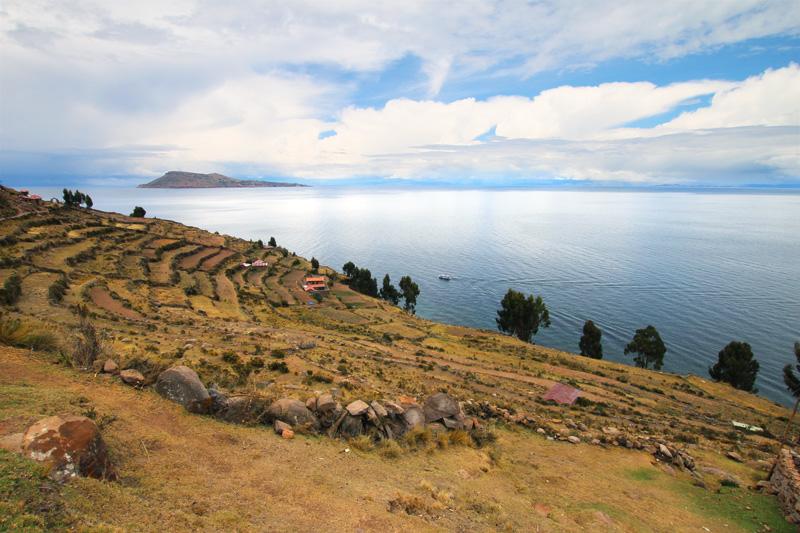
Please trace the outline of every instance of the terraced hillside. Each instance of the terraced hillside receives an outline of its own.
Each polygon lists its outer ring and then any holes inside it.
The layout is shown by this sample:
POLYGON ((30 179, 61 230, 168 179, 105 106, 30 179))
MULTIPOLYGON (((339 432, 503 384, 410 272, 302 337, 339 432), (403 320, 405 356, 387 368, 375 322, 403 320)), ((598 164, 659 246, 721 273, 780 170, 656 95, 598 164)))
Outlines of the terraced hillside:
MULTIPOLYGON (((487 470, 464 468, 468 476, 495 476, 482 490, 498 490, 513 502, 444 502, 445 512, 416 512, 374 523, 381 527, 423 529, 469 529, 572 530, 600 523, 610 529, 671 531, 729 524, 728 530, 753 531, 768 522, 774 528, 775 505, 746 488, 764 477, 789 413, 784 408, 764 399, 701 378, 653 372, 522 343, 498 333, 429 322, 351 290, 340 279, 320 302, 303 292, 298 282, 311 269, 310 262, 281 248, 263 249, 247 241, 157 219, 142 219, 27 200, 2 189, 8 210, 0 221, 0 285, 15 273, 22 278, 22 296, 5 314, 22 319, 29 327, 56 332, 66 351, 76 320, 75 308, 86 305, 96 326, 106 333, 108 350, 121 366, 139 368, 150 381, 165 367, 180 363, 195 369, 206 384, 213 383, 228 394, 264 398, 291 396, 304 399, 323 389, 337 388, 344 398, 424 397, 442 390, 463 401, 465 410, 496 431, 497 442, 485 451, 457 452, 464 461, 487 461, 487 470), (653 509, 652 479, 667 480, 676 492, 701 490, 726 510, 738 501, 753 511, 729 516, 709 511, 711 506, 677 506, 670 511, 677 529, 658 525, 666 515, 653 509), (582 470, 566 476, 587 476, 586 483, 560 480, 550 467, 540 467, 530 453, 540 452, 570 472, 571 467, 557 456, 572 457, 582 470), (559 382, 584 391, 576 405, 566 407, 542 400, 543 393, 559 382), (698 468, 681 470, 651 451, 660 441, 693 457, 698 468), (532 486, 549 483, 576 491, 577 503, 532 486), (739 432, 731 426, 732 419, 765 428, 763 435, 739 432), (602 461, 626 470, 619 483, 610 483, 602 461), (49 286, 65 279, 67 288, 61 300, 49 297, 49 286), (241 262, 258 258, 270 263, 268 268, 242 268, 241 262), (737 478, 741 488, 719 488, 728 473, 737 478), (592 476, 605 488, 595 494, 590 490, 592 476), (742 457, 743 463, 724 457, 728 451, 742 457), (548 502, 533 513, 536 501, 548 502), (589 511, 593 518, 575 521, 589 511)), ((0 405, 0 429, 18 431, 34 415, 0 405)), ((403 483, 396 466, 386 466, 397 478, 371 497, 387 503, 403 483)), ((5 393, 27 398, 12 380, 0 378, 5 393)), ((309 437, 308 445, 326 447, 323 456, 342 445, 309 437)), ((371 476, 380 478, 381 458, 370 457, 371 476)), ((352 530, 357 524, 341 519, 334 529, 352 530)), ((350 472, 356 485, 366 483, 366 473, 350 472)), ((415 467, 427 468, 421 458, 408 451, 415 467)), ((65 387, 76 379, 72 375, 55 379, 65 387)), ((36 372, 25 370, 25 379, 36 384, 36 372)), ((221 527, 219 522, 203 522, 199 528, 221 527)), ((302 446, 300 439, 280 446, 302 446)), ((198 424, 217 424, 194 416, 198 424)), ((320 468, 298 463, 294 468, 320 468)), ((323 269, 336 281, 334 270, 323 269)))

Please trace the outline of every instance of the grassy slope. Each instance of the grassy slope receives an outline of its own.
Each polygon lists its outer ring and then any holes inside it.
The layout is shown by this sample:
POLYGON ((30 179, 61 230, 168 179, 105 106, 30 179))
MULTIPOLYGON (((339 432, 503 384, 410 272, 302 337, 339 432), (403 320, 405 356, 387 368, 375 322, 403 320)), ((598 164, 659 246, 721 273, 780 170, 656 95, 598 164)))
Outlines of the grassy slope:
MULTIPOLYGON (((250 243, 165 221, 132 219, 106 213, 46 208, 10 198, 17 208, 41 211, 20 219, 0 221, 0 235, 15 235, 15 241, 0 247, 0 282, 14 270, 23 276, 23 296, 13 313, 32 325, 59 332, 66 338, 75 320, 69 305, 88 304, 98 326, 109 333, 109 348, 122 364, 150 364, 154 369, 180 361, 197 369, 202 378, 241 393, 305 398, 314 391, 338 385, 347 398, 426 394, 444 389, 463 399, 490 402, 529 416, 531 426, 566 432, 571 421, 587 425, 584 441, 612 425, 635 437, 655 436, 683 445, 704 464, 725 468, 750 483, 764 476, 754 461, 770 458, 775 441, 729 431, 731 418, 760 425, 779 435, 786 410, 764 399, 699 379, 652 372, 524 344, 496 333, 438 324, 413 317, 340 286, 320 306, 292 305, 306 261, 251 247, 250 243), (593 403, 568 409, 541 404, 539 395, 559 380, 581 387, 593 403), (287 375, 266 369, 238 374, 225 353, 234 352, 242 362, 286 353, 287 375), (228 257, 205 274, 184 259, 201 247, 226 249, 228 257), (243 276, 230 267, 255 255, 279 264, 273 273, 243 276), (47 303, 45 283, 59 273, 67 274, 71 286, 62 304, 47 303), (205 296, 188 296, 173 284, 173 276, 181 287, 197 279, 205 296), (718 453, 736 449, 752 462, 739 466, 718 453), (93 286, 118 303, 100 306, 92 298, 93 286), (294 349, 307 340, 317 344, 310 350, 294 349)), ((19 430, 44 413, 85 411, 91 403, 99 414, 119 417, 105 432, 121 467, 124 481, 116 485, 80 480, 64 491, 69 510, 82 522, 148 528, 160 520, 170 520, 176 528, 309 529, 323 521, 333 530, 458 529, 510 528, 526 530, 570 530, 610 522, 622 530, 718 529, 752 531, 765 521, 775 530, 783 525, 772 499, 738 489, 717 494, 715 480, 707 480, 711 490, 695 488, 684 473, 674 477, 653 465, 645 452, 552 442, 520 426, 499 429, 500 443, 481 450, 461 447, 431 452, 408 452, 391 461, 374 452, 343 453, 344 443, 308 436, 287 443, 261 428, 243 428, 192 416, 154 396, 53 367, 5 349, 0 370, 0 435, 19 430), (425 518, 387 512, 387 504, 399 494, 421 505, 425 518)))

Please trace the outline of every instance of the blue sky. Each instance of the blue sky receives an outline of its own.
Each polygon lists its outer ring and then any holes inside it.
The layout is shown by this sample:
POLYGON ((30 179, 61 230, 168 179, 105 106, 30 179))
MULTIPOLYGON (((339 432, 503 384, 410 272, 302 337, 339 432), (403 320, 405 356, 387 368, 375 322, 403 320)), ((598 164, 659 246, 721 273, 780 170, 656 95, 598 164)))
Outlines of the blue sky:
POLYGON ((545 184, 723 186, 800 186, 800 3, 793 1, 556 1, 360 2, 343 3, 182 0, 168 3, 146 0, 134 4, 93 1, 11 0, 0 5, 0 181, 14 185, 81 183, 115 186, 139 183, 174 169, 224 173, 238 177, 287 178, 319 184, 374 182, 520 185, 545 184))

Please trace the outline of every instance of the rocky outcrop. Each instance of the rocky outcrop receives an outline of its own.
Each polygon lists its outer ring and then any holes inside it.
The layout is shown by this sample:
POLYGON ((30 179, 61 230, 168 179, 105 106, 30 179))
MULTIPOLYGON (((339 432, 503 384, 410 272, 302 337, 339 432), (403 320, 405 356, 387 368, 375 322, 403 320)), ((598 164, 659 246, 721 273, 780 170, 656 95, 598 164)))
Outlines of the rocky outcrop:
POLYGON ((86 476, 101 479, 115 479, 116 475, 112 466, 105 444, 95 423, 88 418, 81 416, 53 416, 41 420, 29 427, 22 437, 22 452, 25 456, 47 465, 53 478, 59 480, 63 480, 76 476, 86 476))
POLYGON ((162 396, 185 407, 189 412, 203 414, 210 412, 212 405, 212 399, 196 373, 191 369, 185 366, 175 366, 160 373, 155 384, 155 390, 162 396))

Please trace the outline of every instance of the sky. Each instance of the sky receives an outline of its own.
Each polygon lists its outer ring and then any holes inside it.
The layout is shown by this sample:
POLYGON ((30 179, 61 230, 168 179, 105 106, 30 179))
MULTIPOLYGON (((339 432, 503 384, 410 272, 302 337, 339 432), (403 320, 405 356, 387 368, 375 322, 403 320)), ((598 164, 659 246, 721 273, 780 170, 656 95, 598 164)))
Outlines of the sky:
POLYGON ((361 1, 149 0, 125 1, 5 0, 0 3, 0 181, 12 185, 59 185, 63 182, 123 186, 153 179, 170 170, 223 173, 238 178, 278 178, 318 184, 373 182, 495 185, 568 184, 652 186, 800 186, 800 3, 796 0, 430 1, 361 1))

